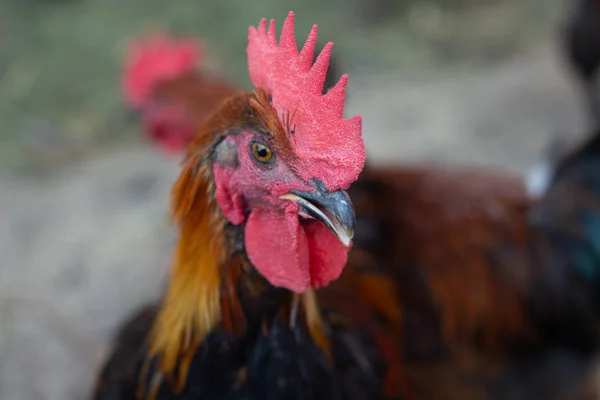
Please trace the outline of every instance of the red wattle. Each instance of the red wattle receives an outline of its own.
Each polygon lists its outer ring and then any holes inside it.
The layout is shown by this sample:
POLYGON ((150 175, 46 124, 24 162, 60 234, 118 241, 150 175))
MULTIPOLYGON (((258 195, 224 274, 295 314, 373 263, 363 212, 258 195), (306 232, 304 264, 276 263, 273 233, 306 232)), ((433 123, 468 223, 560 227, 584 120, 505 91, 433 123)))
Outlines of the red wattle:
POLYGON ((273 286, 282 287, 297 293, 302 293, 307 289, 310 283, 308 244, 306 234, 300 223, 298 215, 298 205, 288 201, 283 209, 257 207, 253 209, 248 218, 245 230, 245 242, 247 255, 252 263, 257 269, 273 286))
POLYGON ((287 203, 284 210, 272 208, 255 208, 251 213, 246 223, 245 236, 246 252, 251 262, 257 269, 273 286, 280 287, 299 293, 305 292, 309 285, 316 288, 325 286, 331 281, 339 277, 347 261, 348 248, 342 245, 336 237, 321 223, 317 221, 309 221, 302 225, 297 214, 298 206, 294 203, 287 203))
POLYGON ((310 260, 310 282, 312 287, 317 288, 325 286, 331 281, 337 279, 341 274, 346 263, 349 249, 342 244, 322 223, 312 220, 305 225, 305 230, 308 241, 310 260))

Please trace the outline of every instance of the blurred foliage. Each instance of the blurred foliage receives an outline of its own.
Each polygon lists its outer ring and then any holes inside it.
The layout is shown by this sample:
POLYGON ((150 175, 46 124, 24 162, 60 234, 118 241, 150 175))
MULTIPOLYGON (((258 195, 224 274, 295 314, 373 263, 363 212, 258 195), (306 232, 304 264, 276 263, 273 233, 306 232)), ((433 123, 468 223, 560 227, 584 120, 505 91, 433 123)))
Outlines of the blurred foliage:
POLYGON ((293 1, 271 0, 122 0, 0 0, 0 167, 11 171, 50 168, 109 145, 137 140, 136 120, 122 103, 119 90, 119 69, 129 40, 152 30, 167 30, 176 34, 200 37, 205 41, 208 69, 226 75, 244 85, 249 85, 245 61, 246 29, 264 16, 282 20, 291 8, 296 12, 298 40, 304 39, 312 23, 320 24, 320 37, 337 43, 334 52, 340 59, 344 71, 420 70, 424 65, 436 68, 495 62, 525 48, 530 41, 549 33, 559 12, 559 0, 314 0, 293 1))

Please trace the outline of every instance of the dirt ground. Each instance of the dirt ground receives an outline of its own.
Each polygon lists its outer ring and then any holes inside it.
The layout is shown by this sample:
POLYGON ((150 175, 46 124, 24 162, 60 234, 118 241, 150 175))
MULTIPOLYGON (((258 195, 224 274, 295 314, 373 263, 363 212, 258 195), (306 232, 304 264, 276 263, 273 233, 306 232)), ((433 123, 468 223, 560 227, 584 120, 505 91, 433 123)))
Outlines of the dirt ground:
MULTIPOLYGON (((166 160, 146 146, 131 144, 112 151, 86 157, 44 180, 0 175, 0 321, 0 400, 53 399, 60 400, 86 398, 93 374, 105 355, 110 335, 120 320, 140 304, 158 296, 168 266, 175 235, 168 223, 168 198, 170 187, 178 172, 178 159, 166 160)), ((352 75, 348 114, 362 113, 369 157, 371 162, 439 162, 499 168, 515 174, 523 173, 537 158, 550 137, 559 134, 575 139, 585 133, 586 124, 580 99, 563 70, 550 41, 542 41, 522 54, 490 66, 457 70, 432 69, 408 76, 400 73, 385 75, 359 72, 352 75)))

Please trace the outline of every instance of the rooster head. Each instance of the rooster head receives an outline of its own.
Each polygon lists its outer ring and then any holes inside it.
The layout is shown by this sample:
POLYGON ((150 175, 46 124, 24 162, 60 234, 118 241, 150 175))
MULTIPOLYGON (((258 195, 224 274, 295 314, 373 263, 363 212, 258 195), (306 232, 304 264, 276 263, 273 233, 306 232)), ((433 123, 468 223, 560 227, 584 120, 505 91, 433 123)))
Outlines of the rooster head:
POLYGON ((151 143, 156 144, 162 152, 168 155, 180 154, 196 135, 197 126, 192 119, 188 117, 184 107, 176 99, 160 97, 158 91, 162 85, 167 84, 176 79, 196 74, 202 57, 202 47, 191 38, 177 39, 164 35, 155 34, 144 38, 132 44, 126 59, 125 66, 122 76, 122 89, 126 102, 141 113, 145 132, 151 143))
POLYGON ((244 225, 244 244, 249 260, 272 285, 300 293, 311 287, 320 287, 337 278, 345 265, 354 230, 354 209, 345 189, 357 178, 365 163, 365 147, 361 136, 362 124, 360 115, 345 120, 343 116, 347 75, 342 76, 338 83, 324 95, 322 91, 326 76, 332 43, 326 44, 313 65, 313 56, 317 38, 317 25, 313 27, 302 50, 298 51, 294 37, 294 15, 291 11, 284 23, 279 44, 276 37, 274 20, 268 26, 264 18, 257 28, 250 27, 247 51, 250 79, 257 89, 250 95, 223 105, 214 117, 224 121, 224 113, 236 114, 239 122, 224 129, 212 151, 212 166, 217 202, 226 219, 233 225, 244 225))

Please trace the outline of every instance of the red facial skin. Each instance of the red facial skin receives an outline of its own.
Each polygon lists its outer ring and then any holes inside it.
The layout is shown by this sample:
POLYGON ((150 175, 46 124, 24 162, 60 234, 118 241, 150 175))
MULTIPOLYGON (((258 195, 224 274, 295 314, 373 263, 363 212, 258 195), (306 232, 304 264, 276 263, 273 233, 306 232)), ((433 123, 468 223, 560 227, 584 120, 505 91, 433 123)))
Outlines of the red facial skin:
POLYGON ((227 136, 217 147, 213 167, 217 201, 226 218, 234 225, 245 224, 245 243, 247 255, 254 266, 272 285, 300 293, 304 292, 309 286, 320 287, 339 277, 346 262, 348 249, 320 222, 312 219, 304 219, 298 215, 300 208, 295 202, 278 198, 292 190, 309 191, 314 190, 313 186, 300 178, 293 161, 286 159, 284 153, 277 153, 275 147, 270 144, 268 135, 247 130, 240 133, 227 136), (267 146, 273 151, 273 158, 264 164, 254 158, 251 145, 257 141, 267 146))

